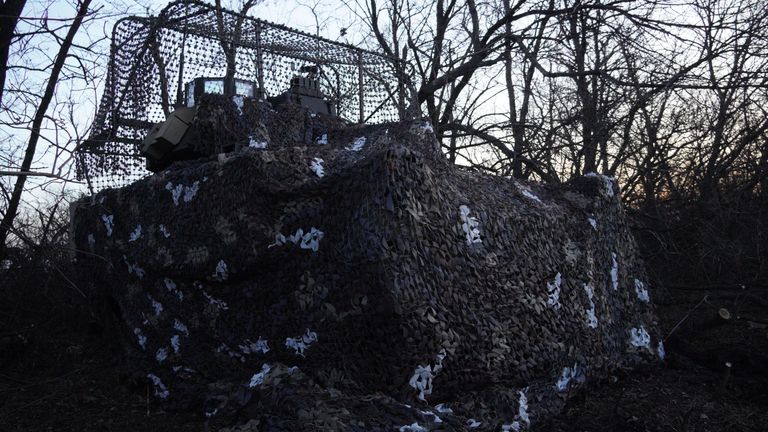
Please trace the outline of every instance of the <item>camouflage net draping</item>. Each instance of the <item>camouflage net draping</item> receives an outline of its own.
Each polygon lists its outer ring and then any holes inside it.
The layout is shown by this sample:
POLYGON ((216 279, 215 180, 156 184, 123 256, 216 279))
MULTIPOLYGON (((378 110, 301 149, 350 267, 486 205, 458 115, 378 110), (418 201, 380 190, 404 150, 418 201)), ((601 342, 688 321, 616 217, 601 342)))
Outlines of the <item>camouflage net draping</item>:
POLYGON ((139 151, 140 143, 154 123, 162 122, 174 107, 187 104, 184 92, 187 84, 199 77, 224 78, 227 72, 228 56, 221 43, 234 44, 234 79, 255 83, 266 97, 275 97, 288 89, 291 78, 299 74, 302 66, 320 66, 320 88, 328 99, 336 104, 339 116, 347 120, 372 124, 403 119, 409 102, 406 65, 373 52, 317 37, 289 28, 226 10, 221 11, 223 34, 219 32, 216 7, 194 0, 172 2, 156 17, 130 17, 120 20, 115 26, 105 89, 89 138, 79 147, 76 160, 78 178, 87 180, 97 192, 106 187, 122 186, 148 174, 139 151))
MULTIPOLYGON (((644 268, 626 222, 614 181, 598 175, 581 177, 563 185, 539 185, 463 170, 446 162, 428 123, 414 121, 368 126, 326 125, 327 142, 298 139, 265 149, 249 148, 199 161, 182 162, 124 188, 107 190, 78 203, 73 210, 73 240, 82 252, 77 262, 93 281, 93 291, 114 297, 122 314, 122 337, 132 355, 129 367, 147 382, 156 398, 169 406, 199 409, 213 430, 342 430, 346 431, 527 430, 562 409, 567 398, 616 369, 658 360, 664 353, 648 293, 644 268)), ((294 111, 273 114, 297 117, 294 111)))

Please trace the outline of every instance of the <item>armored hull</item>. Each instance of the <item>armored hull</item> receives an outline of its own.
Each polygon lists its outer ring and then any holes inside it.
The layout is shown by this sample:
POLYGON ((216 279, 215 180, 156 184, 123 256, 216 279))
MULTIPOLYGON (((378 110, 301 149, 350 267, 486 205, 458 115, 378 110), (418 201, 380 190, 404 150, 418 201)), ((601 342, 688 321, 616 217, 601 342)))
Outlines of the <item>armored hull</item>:
POLYGON ((121 310, 123 339, 134 360, 131 368, 150 383, 158 400, 172 406, 195 406, 220 426, 250 420, 263 427, 287 430, 419 430, 439 429, 524 430, 561 409, 566 398, 617 368, 658 361, 663 354, 642 263, 626 223, 614 180, 596 175, 579 177, 564 185, 541 185, 469 171, 447 163, 427 122, 415 121, 379 125, 330 128, 325 136, 263 148, 246 148, 196 161, 177 162, 165 170, 120 189, 109 189, 78 203, 74 213, 74 240, 83 253, 78 260, 85 270, 102 277, 91 289, 113 297, 121 310))

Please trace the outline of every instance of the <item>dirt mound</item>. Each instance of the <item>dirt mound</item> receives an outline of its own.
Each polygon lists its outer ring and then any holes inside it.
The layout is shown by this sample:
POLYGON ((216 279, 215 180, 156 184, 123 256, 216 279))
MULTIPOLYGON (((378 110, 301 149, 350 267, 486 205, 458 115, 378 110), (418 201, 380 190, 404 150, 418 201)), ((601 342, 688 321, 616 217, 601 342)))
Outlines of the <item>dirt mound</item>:
POLYGON ((176 163, 167 170, 120 189, 109 189, 78 203, 73 209, 73 238, 80 251, 79 266, 94 276, 94 294, 105 293, 116 301, 135 370, 154 385, 154 395, 169 406, 201 408, 215 425, 251 422, 253 428, 284 430, 429 430, 434 429, 523 430, 561 410, 565 400, 588 381, 602 378, 617 368, 658 360, 663 354, 642 265, 622 211, 614 181, 592 174, 559 186, 538 185, 466 171, 446 163, 428 123, 408 122, 335 129, 308 145, 248 148, 203 160, 176 163))

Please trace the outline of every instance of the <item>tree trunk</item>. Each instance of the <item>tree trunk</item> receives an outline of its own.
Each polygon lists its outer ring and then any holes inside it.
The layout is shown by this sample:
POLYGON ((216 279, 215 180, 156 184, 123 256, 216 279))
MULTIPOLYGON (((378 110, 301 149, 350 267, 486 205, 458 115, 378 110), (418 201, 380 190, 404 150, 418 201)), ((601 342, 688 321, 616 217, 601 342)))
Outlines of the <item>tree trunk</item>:
MULTIPOLYGON (((509 123, 513 132, 514 144, 513 151, 514 157, 512 161, 512 176, 516 178, 522 177, 522 163, 520 159, 522 152, 522 143, 518 134, 519 127, 518 125, 516 101, 513 84, 513 77, 511 48, 511 22, 505 23, 505 31, 506 37, 504 50, 505 81, 507 89, 507 94, 509 106, 509 123)), ((503 0, 504 14, 508 14, 510 10, 510 4, 509 0, 503 0)))
POLYGON ((7 64, 11 42, 14 36, 14 32, 16 25, 25 5, 26 0, 6 0, 0 7, 0 102, 2 102, 2 97, 4 92, 4 88, 7 69, 7 64))
POLYGON ((584 158, 584 164, 582 170, 583 174, 597 171, 597 146, 594 135, 594 129, 596 121, 596 115, 594 103, 594 95, 590 93, 589 83, 586 77, 587 45, 587 33, 585 12, 577 11, 570 18, 570 29, 574 52, 575 74, 574 79, 577 87, 576 93, 581 105, 581 122, 582 150, 584 158))
POLYGON ((763 200, 768 204, 768 141, 763 146, 761 151, 760 168, 759 172, 760 178, 760 194, 763 200))

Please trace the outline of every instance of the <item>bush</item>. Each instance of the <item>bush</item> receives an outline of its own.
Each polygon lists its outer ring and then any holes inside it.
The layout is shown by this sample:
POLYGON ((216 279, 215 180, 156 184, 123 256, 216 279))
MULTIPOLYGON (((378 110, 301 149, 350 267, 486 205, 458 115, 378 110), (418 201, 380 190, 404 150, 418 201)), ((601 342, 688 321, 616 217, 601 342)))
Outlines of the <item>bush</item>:
POLYGON ((635 235, 645 256, 649 272, 655 280, 669 287, 724 288, 764 288, 768 286, 768 201, 758 195, 743 195, 723 201, 698 201, 694 200, 657 203, 653 211, 630 210, 635 226, 635 235))

